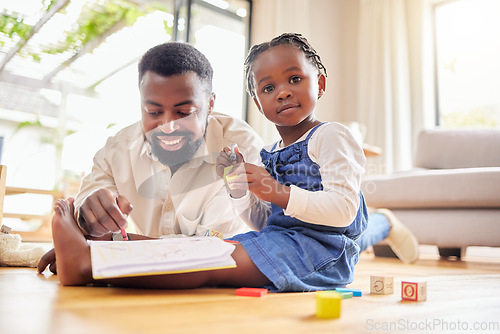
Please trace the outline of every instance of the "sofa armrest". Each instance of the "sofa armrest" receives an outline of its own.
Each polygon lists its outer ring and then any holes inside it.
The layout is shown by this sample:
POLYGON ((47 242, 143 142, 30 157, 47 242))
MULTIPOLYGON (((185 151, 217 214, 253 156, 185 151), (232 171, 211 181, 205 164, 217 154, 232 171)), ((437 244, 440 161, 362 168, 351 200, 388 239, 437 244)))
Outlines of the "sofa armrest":
POLYGON ((415 166, 420 168, 437 169, 466 168, 471 167, 500 167, 500 130, 494 129, 445 129, 436 128, 423 130, 419 133, 415 161, 415 166))
POLYGON ((435 208, 500 208, 500 193, 497 188, 500 183, 500 167, 485 167, 483 168, 445 169, 437 170, 415 170, 407 172, 401 172, 386 176, 364 178, 361 187, 368 206, 375 207, 383 207, 391 209, 402 208, 424 209, 435 208))

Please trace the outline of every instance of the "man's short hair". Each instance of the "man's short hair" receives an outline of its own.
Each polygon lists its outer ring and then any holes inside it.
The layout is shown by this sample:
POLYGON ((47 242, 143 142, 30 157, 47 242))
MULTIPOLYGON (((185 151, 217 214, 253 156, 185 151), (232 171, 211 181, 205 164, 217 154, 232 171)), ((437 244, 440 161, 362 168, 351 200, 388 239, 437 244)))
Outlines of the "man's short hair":
POLYGON ((163 43, 152 48, 145 53, 140 61, 138 66, 139 74, 139 85, 146 71, 154 72, 159 75, 167 77, 172 75, 183 74, 190 72, 195 72, 198 76, 207 86, 209 92, 212 92, 212 88, 213 70, 211 65, 207 58, 198 50, 194 47, 186 43, 176 42, 163 43))

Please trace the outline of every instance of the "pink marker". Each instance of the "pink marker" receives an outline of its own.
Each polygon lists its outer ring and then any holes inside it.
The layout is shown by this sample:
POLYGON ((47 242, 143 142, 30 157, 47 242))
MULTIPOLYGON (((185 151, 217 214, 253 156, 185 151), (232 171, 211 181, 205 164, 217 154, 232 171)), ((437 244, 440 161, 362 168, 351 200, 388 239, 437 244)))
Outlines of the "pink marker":
POLYGON ((121 233, 123 240, 124 241, 129 241, 128 235, 127 234, 124 228, 121 229, 121 233))
MULTIPOLYGON (((121 233, 123 241, 129 241, 129 240, 128 236, 124 228, 121 228, 121 233)), ((118 204, 118 198, 117 196, 116 200, 117 206, 118 204)))

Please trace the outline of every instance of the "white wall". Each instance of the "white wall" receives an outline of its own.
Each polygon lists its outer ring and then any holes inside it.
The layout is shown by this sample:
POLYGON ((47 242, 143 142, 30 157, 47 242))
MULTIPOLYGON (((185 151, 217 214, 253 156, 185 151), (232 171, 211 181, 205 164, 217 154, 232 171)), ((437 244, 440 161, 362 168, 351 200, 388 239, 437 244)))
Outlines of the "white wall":
MULTIPOLYGON (((263 43, 285 32, 298 32, 306 37, 319 54, 328 72, 326 94, 321 98, 316 114, 317 118, 323 121, 335 121, 346 123, 355 120, 356 100, 356 83, 357 77, 356 66, 357 44, 357 1, 347 0, 254 0, 254 8, 252 26, 252 37, 251 44, 263 43)), ((263 136, 264 141, 269 142, 277 138, 277 134, 273 127, 251 103, 248 122, 263 136)))
MULTIPOLYGON (((409 168, 412 164, 412 153, 416 137, 420 130, 434 125, 434 111, 433 52, 430 18, 433 4, 444 0, 255 0, 252 24, 252 44, 268 41, 284 32, 298 32, 303 34, 318 52, 328 72, 326 93, 321 99, 315 116, 322 121, 336 121, 347 125, 354 121, 363 123, 366 128, 366 141, 383 149, 383 155, 369 160, 376 166, 376 173, 409 168), (360 17, 369 19, 361 21, 360 17)), ((251 105, 248 121, 262 136, 267 143, 277 139, 276 129, 251 105)))

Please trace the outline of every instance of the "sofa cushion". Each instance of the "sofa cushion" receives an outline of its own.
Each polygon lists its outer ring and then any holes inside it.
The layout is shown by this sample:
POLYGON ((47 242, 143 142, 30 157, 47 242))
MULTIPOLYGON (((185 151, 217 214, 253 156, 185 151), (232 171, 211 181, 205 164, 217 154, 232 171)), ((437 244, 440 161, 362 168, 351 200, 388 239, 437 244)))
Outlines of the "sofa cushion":
POLYGON ((423 210, 415 209, 396 209, 392 211, 401 222, 413 232, 420 244, 427 244, 436 245, 442 247, 460 248, 470 246, 479 246, 500 247, 500 219, 500 209, 441 209, 440 208, 423 210))
POLYGON ((442 129, 436 128, 423 130, 419 133, 415 161, 415 166, 420 168, 439 169, 477 167, 500 167, 500 130, 496 129, 442 129))
POLYGON ((406 172, 400 172, 388 176, 366 177, 362 183, 362 190, 368 205, 373 207, 398 208, 500 208, 500 167, 485 167, 483 168, 443 169, 433 170, 419 169, 406 172))

